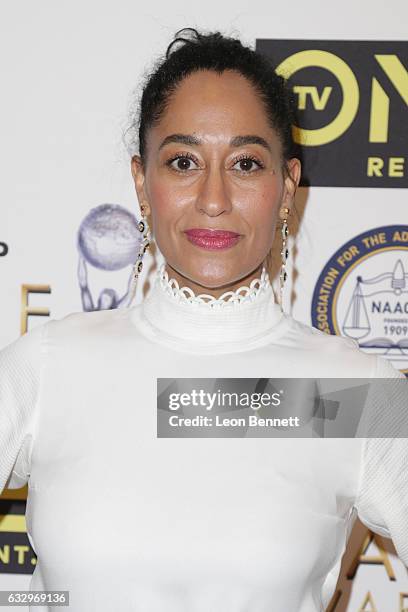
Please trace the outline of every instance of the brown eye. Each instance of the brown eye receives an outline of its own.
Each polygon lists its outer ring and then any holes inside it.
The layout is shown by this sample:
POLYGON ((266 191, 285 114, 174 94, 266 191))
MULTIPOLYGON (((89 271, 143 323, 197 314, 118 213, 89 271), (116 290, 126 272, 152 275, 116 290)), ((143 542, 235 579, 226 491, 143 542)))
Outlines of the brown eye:
POLYGON ((175 160, 176 162, 176 166, 178 170, 187 170, 189 169, 191 164, 191 160, 187 158, 179 158, 175 160))
POLYGON ((246 171, 250 171, 254 164, 253 160, 249 159, 245 159, 238 162, 241 170, 246 171))
POLYGON ((260 161, 255 158, 248 156, 244 156, 239 159, 235 162, 234 166, 239 166, 236 170, 246 173, 251 173, 260 169, 264 167, 260 161), (254 165, 258 166, 254 170, 254 165))
POLYGON ((188 155, 178 155, 173 157, 166 162, 166 165, 179 172, 185 172, 194 169, 192 166, 193 163, 197 163, 188 155))

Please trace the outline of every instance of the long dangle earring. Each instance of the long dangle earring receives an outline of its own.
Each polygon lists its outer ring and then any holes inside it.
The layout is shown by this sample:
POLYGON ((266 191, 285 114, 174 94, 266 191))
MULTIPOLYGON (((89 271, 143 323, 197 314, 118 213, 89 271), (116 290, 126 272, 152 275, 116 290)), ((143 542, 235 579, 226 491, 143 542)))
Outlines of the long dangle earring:
POLYGON ((286 264, 289 253, 287 246, 287 240, 289 233, 288 225, 287 221, 288 221, 289 208, 286 207, 281 210, 285 215, 282 226, 281 231, 282 239, 281 260, 281 268, 279 278, 279 293, 278 300, 282 313, 283 311, 283 293, 285 281, 287 280, 286 264))
MULTIPOLYGON (((141 219, 138 223, 138 228, 142 235, 139 252, 135 263, 132 270, 132 278, 128 292, 127 305, 129 308, 135 296, 136 292, 138 278, 143 268, 143 258, 144 254, 149 247, 151 234, 148 224, 146 219, 141 219)), ((142 217, 145 218, 145 204, 140 206, 142 217)))

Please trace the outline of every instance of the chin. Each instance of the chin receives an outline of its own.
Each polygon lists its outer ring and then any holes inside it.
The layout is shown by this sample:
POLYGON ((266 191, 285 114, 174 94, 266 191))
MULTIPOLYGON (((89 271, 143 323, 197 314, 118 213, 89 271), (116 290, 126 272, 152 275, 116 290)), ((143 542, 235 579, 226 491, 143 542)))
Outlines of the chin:
POLYGON ((235 282, 247 274, 246 273, 236 269, 236 266, 224 266, 219 263, 221 262, 197 262, 197 264, 189 265, 187 270, 179 272, 194 282, 210 289, 217 289, 235 282))

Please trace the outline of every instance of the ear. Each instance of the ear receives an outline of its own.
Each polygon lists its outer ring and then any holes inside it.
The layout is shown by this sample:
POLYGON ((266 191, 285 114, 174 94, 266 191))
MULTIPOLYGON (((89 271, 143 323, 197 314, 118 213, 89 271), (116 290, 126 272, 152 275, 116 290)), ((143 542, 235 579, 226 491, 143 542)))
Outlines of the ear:
POLYGON ((140 155, 134 155, 131 160, 131 171, 135 185, 135 189, 140 206, 144 206, 144 211, 146 216, 150 216, 150 207, 147 200, 145 190, 145 177, 143 164, 140 155))
POLYGON ((283 194, 280 211, 280 218, 286 218, 287 214, 286 213, 285 208, 291 210, 294 200, 297 188, 299 184, 301 176, 301 163, 299 159, 293 158, 287 161, 287 170, 285 173, 283 194))

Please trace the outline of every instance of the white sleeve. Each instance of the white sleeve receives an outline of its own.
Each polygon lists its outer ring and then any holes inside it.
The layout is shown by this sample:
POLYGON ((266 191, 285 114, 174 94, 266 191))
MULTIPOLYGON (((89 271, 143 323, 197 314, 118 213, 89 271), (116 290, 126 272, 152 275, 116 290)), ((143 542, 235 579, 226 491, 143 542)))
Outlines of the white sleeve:
POLYGON ((31 454, 40 381, 42 345, 44 330, 48 322, 37 326, 24 334, 0 350, 0 493, 6 488, 18 488, 27 483, 29 472, 29 463, 31 454))
POLYGON ((376 389, 375 398, 370 407, 371 430, 378 438, 371 435, 363 439, 360 479, 355 505, 360 520, 374 532, 392 539, 396 550, 402 562, 408 567, 408 386, 408 382, 404 374, 395 369, 386 358, 377 356, 377 360, 374 376, 378 378, 395 379, 383 384, 374 385, 376 389))

